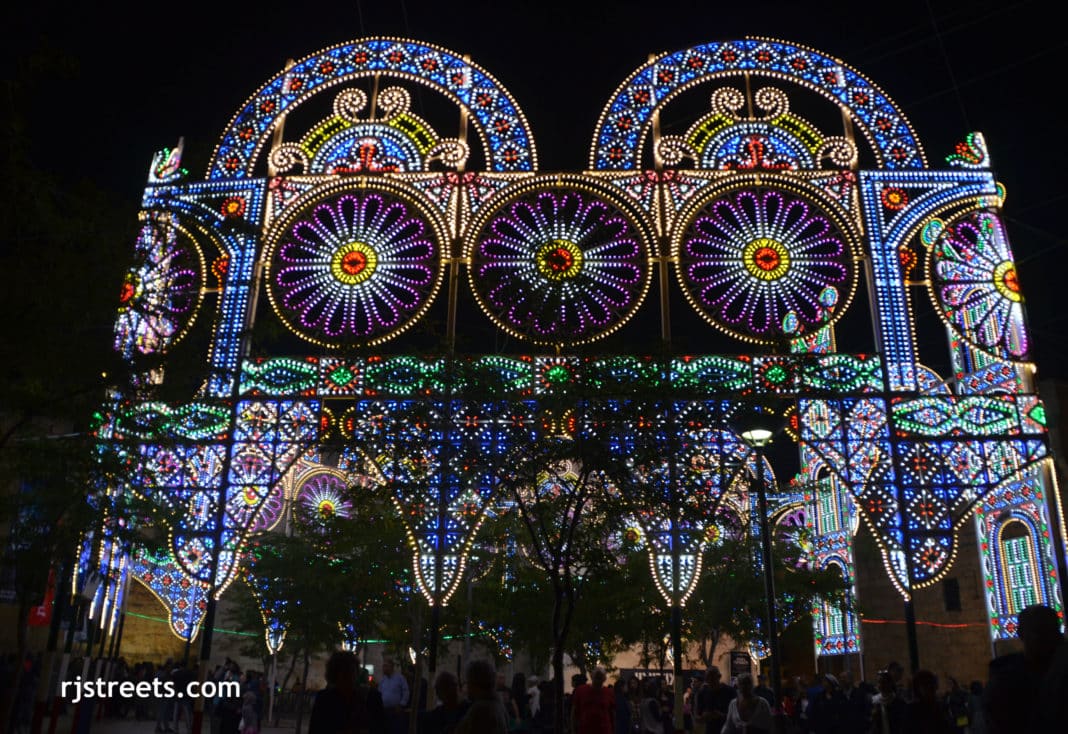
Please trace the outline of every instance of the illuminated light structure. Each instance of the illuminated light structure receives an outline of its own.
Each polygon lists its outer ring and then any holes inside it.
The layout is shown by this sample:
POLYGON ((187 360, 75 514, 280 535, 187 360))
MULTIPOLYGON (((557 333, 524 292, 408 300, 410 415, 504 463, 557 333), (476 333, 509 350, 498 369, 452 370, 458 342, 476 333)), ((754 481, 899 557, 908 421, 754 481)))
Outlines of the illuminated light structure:
MULTIPOLYGON (((980 134, 970 134, 941 167, 931 167, 907 119, 884 91, 842 61, 793 43, 757 38, 705 44, 655 57, 627 78, 607 103, 595 129, 588 170, 540 174, 531 129, 515 101, 495 78, 457 53, 404 38, 371 38, 332 47, 298 60, 259 88, 230 120, 202 181, 188 181, 177 146, 152 161, 133 266, 122 286, 115 346, 136 368, 146 356, 162 364, 118 388, 97 434, 124 454, 133 470, 120 486, 170 508, 169 553, 159 559, 134 551, 122 566, 167 606, 174 633, 190 637, 243 566, 252 538, 274 526, 286 503, 330 504, 331 483, 386 483, 408 530, 415 587, 436 607, 454 593, 509 448, 542 430, 601 433, 625 452, 643 431, 666 448, 661 463, 637 469, 711 518, 723 502, 753 513, 752 499, 738 488, 759 475, 754 458, 724 426, 747 401, 769 395, 785 401, 805 473, 789 486, 768 479, 776 518, 802 506, 814 537, 811 562, 855 577, 851 540, 860 522, 872 530, 891 581, 905 598, 944 577, 959 552, 958 532, 971 521, 979 531, 992 639, 1010 637, 1020 605, 1040 599, 1061 611, 1063 525, 1042 405, 1035 391, 1021 291, 1000 209, 1003 198, 980 134), (592 343, 630 325, 652 290, 665 302, 676 286, 702 318, 756 355, 598 356, 592 343), (152 398, 170 355, 197 327, 210 333, 204 385, 184 402, 168 405, 152 398), (532 354, 456 354, 457 306, 464 280, 493 327, 532 346, 532 354), (914 299, 930 297, 946 324, 951 381, 920 364, 913 319, 914 299), (446 313, 437 359, 372 351, 424 320, 436 306, 446 313), (866 293, 876 329, 870 354, 838 353, 834 331, 859 292, 866 293), (681 136, 660 138, 658 122, 679 94, 698 87, 709 92, 710 108, 681 136), (460 135, 450 139, 410 109, 408 86, 427 90, 458 107, 460 135), (269 312, 313 353, 299 357, 254 353, 250 334, 269 312), (789 109, 792 94, 810 95, 836 106, 847 123, 844 135, 828 134, 789 109), (328 116, 288 143, 283 123, 316 94, 333 103, 328 116), (527 407, 509 414, 462 376, 469 369, 484 372, 527 407), (546 417, 537 403, 579 384, 585 409, 546 417), (634 401, 645 399, 647 425, 627 425, 634 401), (368 457, 355 449, 369 441, 393 448, 368 457)), ((652 499, 637 517, 655 578, 666 600, 681 607, 691 592, 712 520, 699 526, 652 499), (664 560, 685 540, 679 563, 664 560)), ((855 618, 817 613, 818 654, 834 655, 860 648, 855 618)), ((111 552, 85 557, 119 572, 111 552)), ((662 336, 670 344, 670 314, 664 308, 662 336)))

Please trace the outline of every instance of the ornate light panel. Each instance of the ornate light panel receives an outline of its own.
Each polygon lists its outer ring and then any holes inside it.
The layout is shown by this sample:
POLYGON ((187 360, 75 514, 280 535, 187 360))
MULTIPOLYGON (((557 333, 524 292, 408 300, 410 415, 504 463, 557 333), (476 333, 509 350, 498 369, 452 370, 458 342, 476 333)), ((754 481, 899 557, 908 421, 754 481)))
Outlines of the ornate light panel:
MULTIPOLYGON (((1035 392, 1021 288, 1000 209, 1005 193, 996 182, 981 135, 971 134, 934 168, 900 108, 879 87, 845 62, 796 44, 761 37, 709 43, 658 56, 636 70, 611 94, 593 132, 588 170, 539 173, 532 128, 504 85, 466 57, 427 43, 373 37, 323 49, 278 72, 237 109, 200 181, 181 169, 181 146, 158 154, 150 170, 134 264, 122 285, 115 345, 137 376, 116 392, 97 435, 137 467, 122 486, 178 511, 168 556, 98 562, 135 575, 168 607, 173 630, 184 635, 199 625, 205 600, 237 577, 254 536, 274 528, 287 505, 347 512, 333 484, 388 483, 409 535, 415 584, 432 604, 444 604, 455 589, 511 448, 543 431, 603 438, 624 453, 649 425, 634 423, 634 399, 644 400, 664 455, 642 470, 705 517, 696 524, 661 499, 633 508, 658 585, 672 605, 686 602, 720 508, 752 512, 745 488, 707 475, 709 466, 749 467, 755 460, 723 426, 751 401, 772 396, 791 404, 787 413, 806 471, 772 493, 774 507, 808 507, 816 529, 814 564, 836 563, 852 581, 851 536, 860 522, 877 538, 890 580, 905 597, 945 576, 959 552, 959 530, 973 518, 998 555, 987 558, 992 636, 1011 636, 1020 592, 1011 588, 1029 563, 1042 599, 1059 609, 1058 536, 1063 520, 1054 498, 1044 409, 1035 392), (185 401, 166 405, 153 397, 167 370, 140 366, 196 343, 181 338, 194 325, 211 330, 203 385, 185 401), (404 417, 417 409, 431 416, 416 436, 397 430, 413 456, 432 455, 417 482, 384 450, 369 464, 354 449, 370 440, 368 416, 404 417), (753 355, 672 354, 670 340, 672 295, 678 292, 704 321, 753 355), (664 355, 598 354, 597 341, 615 332, 623 345, 643 309, 658 310, 664 355), (949 376, 922 364, 913 320, 931 299, 946 327, 949 376), (843 316, 865 296, 873 324, 873 350, 857 355, 835 350, 843 316), (282 329, 311 346, 310 354, 274 354, 256 345, 260 298, 269 303, 282 329), (797 112, 796 95, 809 95, 849 124, 829 130, 797 112), (684 92, 706 93, 706 107, 659 134, 684 92), (506 414, 466 372, 473 369, 526 407, 506 414), (412 89, 453 106, 448 120, 413 111, 412 89), (417 324, 438 355, 418 358, 406 341, 417 324), (464 354, 460 344, 518 343, 513 354, 485 346, 464 354), (296 129, 308 109, 325 110, 323 118, 296 129), (685 539, 687 562, 664 561, 685 539), (811 504, 833 489, 836 498, 820 510, 811 504), (547 404, 572 395, 570 410, 547 404), (1006 531, 998 517, 1021 519, 1006 531)), ((851 623, 821 631, 825 655, 857 649, 851 623)))

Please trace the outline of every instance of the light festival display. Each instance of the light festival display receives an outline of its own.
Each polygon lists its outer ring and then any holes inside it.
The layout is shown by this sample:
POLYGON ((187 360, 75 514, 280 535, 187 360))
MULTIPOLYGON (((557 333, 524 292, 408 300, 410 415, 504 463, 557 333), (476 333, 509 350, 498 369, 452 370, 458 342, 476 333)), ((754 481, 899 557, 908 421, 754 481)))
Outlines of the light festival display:
MULTIPOLYGON (((621 454, 659 446, 658 459, 630 468, 651 489, 618 530, 641 535, 656 583, 669 605, 685 605, 724 507, 744 517, 756 511, 749 487, 763 478, 781 533, 805 526, 811 547, 804 562, 855 578, 852 539, 862 523, 876 538, 889 579, 905 598, 945 577, 959 553, 979 553, 985 574, 991 638, 1012 637, 1019 609, 1036 599, 1062 610, 1055 550, 1064 548, 1044 409, 1035 391, 1021 289, 1000 208, 1003 198, 980 134, 971 134, 938 166, 932 166, 900 108, 860 72, 818 51, 778 40, 755 38, 705 44, 652 58, 618 86, 595 127, 587 171, 539 173, 532 129, 506 88, 461 54, 413 40, 372 37, 314 52, 271 78, 237 110, 200 181, 180 168, 182 145, 155 157, 143 199, 143 224, 119 301, 115 346, 139 376, 115 390, 96 433, 130 468, 115 490, 137 493, 169 509, 168 552, 87 552, 82 568, 102 567, 117 590, 126 573, 152 590, 181 638, 196 634, 208 599, 243 574, 261 598, 268 644, 277 649, 284 635, 248 559, 256 535, 273 531, 289 505, 313 516, 356 513, 342 488, 384 485, 407 532, 414 588, 432 605, 446 604, 456 589, 513 447, 542 434, 597 437, 621 454), (598 353, 598 340, 634 324, 650 290, 677 290, 714 329, 739 342, 739 355, 598 353), (804 471, 789 482, 762 465, 729 426, 752 402, 769 396, 784 401, 804 471), (162 403, 153 392, 167 380, 167 358, 196 327, 210 333, 203 384, 183 401, 162 403), (450 315, 463 298, 478 304, 487 321, 433 327, 440 357, 414 356, 401 335, 438 308, 450 315), (929 298, 945 323, 948 376, 921 365, 913 317, 929 298), (859 355, 836 351, 835 328, 862 292, 874 322, 873 351, 859 355), (683 135, 660 137, 655 121, 676 96, 700 85, 712 102, 683 135), (410 107, 412 89, 437 96, 457 107, 461 134, 449 138, 410 107), (836 106, 852 123, 844 135, 823 130, 790 110, 796 94, 836 106), (256 321, 272 317, 306 354, 261 354, 255 345, 256 321), (320 93, 333 103, 327 116, 303 131, 279 127, 285 117, 320 93), (495 330, 512 338, 513 349, 457 352, 457 332, 477 335, 495 330), (980 547, 960 547, 960 530, 974 522, 980 547)), ((836 655, 859 650, 858 622, 850 612, 816 609, 817 654, 836 655)))

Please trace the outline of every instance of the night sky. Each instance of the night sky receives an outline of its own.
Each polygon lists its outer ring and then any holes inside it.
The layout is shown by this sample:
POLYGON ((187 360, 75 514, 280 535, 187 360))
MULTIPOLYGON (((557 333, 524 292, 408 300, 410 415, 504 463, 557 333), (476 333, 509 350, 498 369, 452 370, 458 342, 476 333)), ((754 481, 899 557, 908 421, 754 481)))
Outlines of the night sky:
MULTIPOLYGON (((909 117, 934 167, 970 129, 985 133, 998 178, 1007 187, 1006 216, 1027 305, 1039 378, 1068 378, 1068 309, 1062 296, 1066 260, 1063 222, 1068 192, 1060 176, 1067 170, 1062 117, 1066 37, 1039 0, 1012 2, 913 0, 867 3, 622 1, 610 3, 540 1, 483 3, 365 0, 358 2, 274 3, 270 2, 144 3, 121 13, 80 3, 71 8, 47 2, 23 3, 4 20, 2 53, 7 74, 42 56, 64 60, 27 99, 33 163, 72 182, 86 179, 113 194, 121 215, 133 223, 152 153, 184 137, 191 180, 202 178, 209 155, 226 123, 247 97, 291 59, 365 35, 403 35, 467 54, 511 91, 533 127, 542 171, 579 170, 586 166, 589 142, 599 113, 617 85, 652 53, 676 50, 704 42, 758 34, 804 44, 841 59, 881 86, 909 117)), ((937 319, 925 303, 920 318, 937 319)))

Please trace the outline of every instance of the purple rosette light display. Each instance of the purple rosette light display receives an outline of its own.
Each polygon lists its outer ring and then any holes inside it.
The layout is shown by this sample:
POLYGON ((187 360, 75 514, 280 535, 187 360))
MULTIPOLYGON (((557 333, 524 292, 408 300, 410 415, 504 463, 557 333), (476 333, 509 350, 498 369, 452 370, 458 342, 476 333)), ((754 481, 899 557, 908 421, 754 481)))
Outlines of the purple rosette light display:
POLYGON ((937 220, 928 226, 923 233, 925 241, 931 245, 930 278, 935 303, 948 323, 971 344, 987 352, 1006 359, 1023 359, 1029 351, 1029 342, 1024 322, 1023 297, 1014 260, 1002 222, 994 212, 973 212, 948 226, 937 220))
POLYGON ((706 320, 730 334, 749 341, 768 342, 793 338, 832 322, 844 309, 852 295, 855 281, 853 259, 844 233, 825 210, 814 202, 780 190, 743 189, 719 195, 702 207, 680 241, 678 274, 688 299, 706 320))
POLYGON ((270 263, 269 294, 278 315, 295 333, 313 342, 330 348, 379 344, 404 330, 427 309, 441 281, 441 254, 429 221, 411 205, 388 193, 370 190, 332 195, 306 208, 283 232, 270 263))
POLYGON ((583 190, 539 190, 519 196, 496 210, 481 229, 472 253, 470 272, 472 286, 479 303, 496 325, 513 335, 539 344, 570 345, 583 343, 607 335, 628 320, 643 299, 650 278, 647 247, 633 220, 607 199, 583 190))

